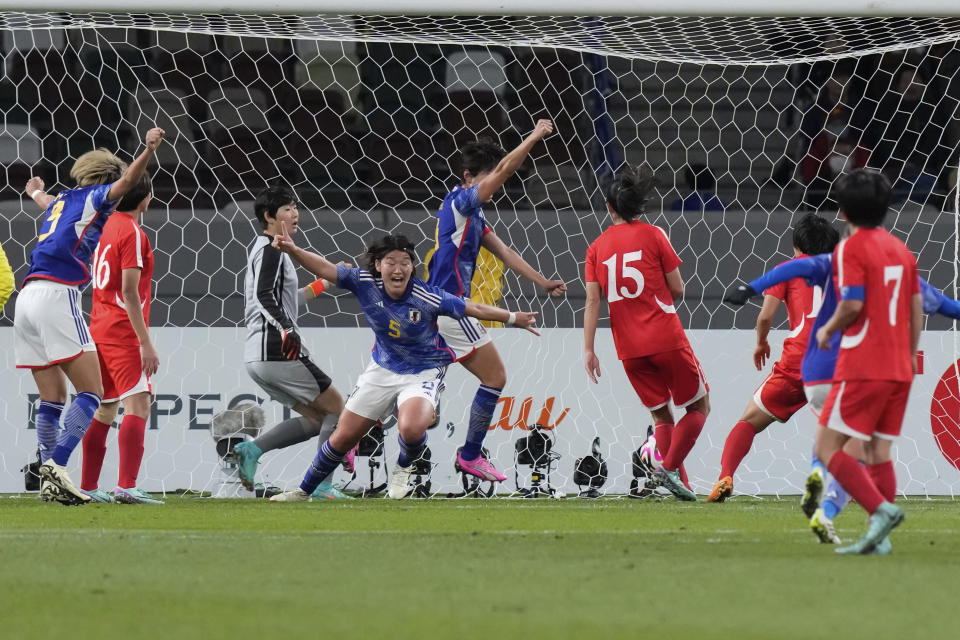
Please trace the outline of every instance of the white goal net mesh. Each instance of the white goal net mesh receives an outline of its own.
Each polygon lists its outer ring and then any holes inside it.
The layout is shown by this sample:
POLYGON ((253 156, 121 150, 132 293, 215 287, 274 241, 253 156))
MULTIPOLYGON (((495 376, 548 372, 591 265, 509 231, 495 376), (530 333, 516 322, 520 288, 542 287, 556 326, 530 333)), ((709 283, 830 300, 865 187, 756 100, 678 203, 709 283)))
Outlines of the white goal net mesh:
MULTIPOLYGON (((267 184, 290 184, 301 201, 302 241, 328 257, 355 262, 368 242, 387 232, 403 232, 416 242, 421 259, 433 245, 436 208, 457 179, 456 150, 466 141, 486 136, 511 149, 544 116, 557 127, 484 211, 494 230, 545 276, 568 282, 568 295, 554 300, 492 261, 482 263, 475 287, 486 302, 540 312, 543 338, 507 329, 493 332, 509 378, 486 443, 497 465, 511 476, 502 491, 530 488, 534 474, 569 494, 576 460, 589 454, 595 437, 609 470, 602 492, 625 494, 634 475, 630 457, 644 442, 649 419, 620 369, 608 332, 601 334, 602 384, 589 384, 582 366, 583 262, 586 248, 608 223, 600 187, 623 162, 650 165, 658 180, 648 219, 666 230, 682 259, 687 290, 678 310, 710 382, 713 411, 687 465, 695 489, 703 493, 716 480, 722 443, 765 373, 752 368, 756 306, 737 311, 719 302, 724 289, 792 257, 790 226, 808 211, 818 211, 840 226, 829 189, 840 172, 865 165, 885 172, 894 184, 896 202, 887 225, 918 254, 922 276, 952 297, 957 297, 957 167, 960 150, 960 18, 715 18, 455 17, 5 13, 0 15, 3 74, 0 83, 0 241, 21 280, 42 214, 21 191, 28 177, 39 174, 51 188, 70 186, 68 171, 77 155, 101 145, 130 158, 150 125, 168 131, 154 171, 155 201, 143 221, 157 257, 151 326, 162 355, 141 480, 147 490, 206 489, 228 482, 208 429, 212 416, 241 400, 262 401, 270 426, 285 413, 247 378, 242 365, 243 281, 247 248, 257 233, 251 201, 267 184), (547 426, 559 458, 543 469, 517 462, 516 445, 537 423, 547 426)), ((925 369, 917 379, 897 455, 901 488, 906 494, 956 494, 960 488, 960 437, 955 335, 951 321, 930 317, 924 339, 925 369)), ((353 298, 335 292, 315 300, 300 319, 315 360, 346 394, 367 360, 372 337, 353 298)), ((814 419, 804 411, 763 433, 738 473, 737 490, 755 494, 797 493, 809 468, 814 419)), ((33 456, 35 387, 27 375, 13 377, 11 300, 2 318, 8 377, 0 415, 6 435, 0 455, 0 492, 22 489, 21 467, 33 456)), ((462 444, 477 380, 456 365, 450 369, 439 427, 430 432, 433 468, 431 492, 457 491, 453 451, 462 444)), ((308 443, 263 457, 262 481, 290 488, 298 481, 316 449, 308 443)), ((352 488, 382 481, 385 471, 362 460, 352 488)), ((111 435, 102 483, 108 485, 116 468, 116 437, 111 435)), ((386 439, 386 466, 396 453, 394 428, 386 439)), ((783 330, 772 339, 776 359, 783 330)))

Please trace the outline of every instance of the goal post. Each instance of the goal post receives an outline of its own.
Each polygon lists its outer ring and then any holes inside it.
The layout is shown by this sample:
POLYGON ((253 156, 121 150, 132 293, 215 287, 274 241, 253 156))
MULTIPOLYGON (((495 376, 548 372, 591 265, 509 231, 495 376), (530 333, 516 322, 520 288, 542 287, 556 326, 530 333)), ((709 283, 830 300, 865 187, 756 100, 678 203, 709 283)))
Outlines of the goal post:
MULTIPOLYGON (((539 423, 554 437, 551 483, 573 493, 574 461, 591 453, 595 437, 610 474, 602 491, 625 494, 633 477, 632 454, 643 444, 649 419, 618 364, 608 330, 601 330, 602 384, 589 384, 582 366, 583 262, 586 247, 608 224, 601 190, 604 179, 624 162, 649 164, 658 177, 648 219, 666 230, 682 259, 687 292, 678 309, 711 385, 713 411, 688 466, 696 489, 704 493, 716 478, 723 441, 764 375, 751 367, 756 306, 736 311, 719 302, 725 288, 791 257, 790 228, 806 211, 818 211, 840 227, 829 189, 839 172, 866 165, 889 174, 897 192, 888 225, 918 254, 922 276, 956 298, 960 89, 960 17, 956 5, 922 0, 912 4, 854 1, 838 16, 833 2, 736 3, 726 16, 710 17, 704 3, 599 2, 586 19, 572 2, 474 2, 467 17, 431 2, 323 3, 323 15, 298 2, 233 3, 232 14, 197 13, 197 3, 138 4, 136 14, 116 3, 0 2, 0 46, 5 73, 0 80, 0 170, 0 241, 21 279, 36 236, 38 212, 21 190, 27 176, 38 173, 51 186, 67 187, 71 160, 97 145, 133 155, 145 128, 156 124, 168 130, 154 173, 155 199, 143 222, 157 255, 151 324, 161 356, 142 476, 147 489, 209 488, 221 480, 221 462, 209 429, 214 415, 240 402, 262 402, 270 426, 285 415, 244 373, 242 284, 247 248, 257 232, 251 202, 259 190, 275 181, 292 185, 302 202, 301 237, 321 254, 354 262, 377 233, 401 232, 414 239, 421 259, 433 245, 434 213, 447 190, 457 182, 456 149, 481 134, 513 147, 540 117, 551 117, 558 127, 485 211, 494 230, 545 276, 568 282, 568 296, 553 300, 493 261, 484 262, 475 285, 490 303, 540 312, 543 338, 508 329, 492 329, 509 379, 487 441, 496 464, 529 488, 532 467, 518 462, 517 445, 539 423)), ((923 338, 924 370, 915 383, 904 437, 896 451, 906 494, 960 494, 960 440, 956 330, 943 318, 930 318, 923 338)), ((341 392, 348 393, 369 356, 372 336, 352 298, 334 291, 313 302, 303 316, 304 340, 341 392)), ((762 434, 738 474, 737 491, 754 494, 796 494, 808 469, 814 421, 804 412, 762 434)), ((435 492, 457 490, 452 454, 463 440, 477 380, 457 365, 449 371, 438 427, 430 432, 435 492)), ((0 492, 16 490, 35 444, 29 376, 3 388, 0 421, 16 435, 0 455, 0 492)), ((262 471, 266 483, 293 487, 314 453, 306 446, 265 455, 262 471)), ((2 316, 1 339, 11 343, 12 300, 2 316)), ((782 322, 771 339, 776 359, 785 330, 782 322)), ((103 478, 114 472, 113 440, 103 478)))

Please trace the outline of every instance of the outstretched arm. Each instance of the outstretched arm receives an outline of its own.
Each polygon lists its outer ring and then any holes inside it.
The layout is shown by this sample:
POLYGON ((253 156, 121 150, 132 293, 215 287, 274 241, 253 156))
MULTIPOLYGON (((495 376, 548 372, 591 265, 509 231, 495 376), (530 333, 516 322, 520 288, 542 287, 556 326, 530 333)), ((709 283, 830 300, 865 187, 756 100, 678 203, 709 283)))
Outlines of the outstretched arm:
POLYGON ((513 249, 509 247, 493 231, 488 231, 482 238, 482 246, 503 262, 506 266, 516 273, 532 282, 554 297, 558 297, 566 292, 566 284, 560 280, 549 280, 528 263, 513 249))
POLYGON ((740 285, 728 291, 724 297, 723 301, 738 306, 745 304, 749 298, 759 295, 763 291, 773 286, 798 277, 802 277, 813 283, 823 283, 829 276, 832 263, 832 254, 822 254, 815 256, 792 260, 775 268, 746 285, 740 285))
POLYGON ((288 254, 306 269, 315 275, 332 283, 337 283, 338 279, 337 266, 321 256, 298 247, 287 233, 285 224, 281 221, 281 231, 274 236, 273 244, 275 248, 288 254))
POLYGON ((516 171, 521 165, 537 141, 553 132, 553 125, 550 120, 542 119, 537 122, 533 131, 514 150, 507 154, 491 172, 477 183, 478 189, 478 198, 480 202, 487 202, 516 171))
POLYGON ((162 141, 165 134, 163 129, 154 127, 145 134, 146 148, 139 155, 127 168, 118 180, 112 184, 107 194, 107 200, 112 201, 119 200, 139 182, 145 172, 149 161, 162 141))
POLYGON ((495 321, 525 329, 536 335, 541 335, 534 328, 536 321, 537 312, 511 312, 497 307, 465 300, 465 310, 464 315, 472 317, 481 320, 495 321))
POLYGON ((584 341, 585 367, 589 377, 594 383, 598 383, 598 379, 601 375, 599 361, 595 353, 595 338, 599 315, 600 304, 602 299, 602 290, 600 284, 596 282, 586 282, 586 303, 584 315, 584 341))

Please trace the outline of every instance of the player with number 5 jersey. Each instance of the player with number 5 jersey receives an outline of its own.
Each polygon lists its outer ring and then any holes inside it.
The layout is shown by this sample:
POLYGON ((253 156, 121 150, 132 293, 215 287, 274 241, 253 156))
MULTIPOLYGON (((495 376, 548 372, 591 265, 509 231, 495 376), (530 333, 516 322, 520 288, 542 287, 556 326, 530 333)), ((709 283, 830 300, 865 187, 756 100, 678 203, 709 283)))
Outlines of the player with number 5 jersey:
POLYGON ((39 392, 40 402, 37 418, 37 433, 41 455, 41 497, 70 504, 87 503, 90 499, 71 481, 65 467, 73 451, 80 442, 100 404, 103 391, 97 353, 80 309, 80 289, 90 281, 89 263, 106 221, 120 199, 139 183, 164 134, 163 129, 153 128, 145 134, 146 148, 129 166, 104 148, 89 152, 77 158, 70 172, 78 187, 63 190, 55 196, 47 194, 39 177, 30 178, 25 191, 46 213, 15 308, 14 343, 17 367, 31 369, 39 392), (58 424, 67 394, 67 378, 78 393, 64 417, 62 430, 58 424))
POLYGON ((708 386, 673 305, 683 292, 683 282, 678 269, 681 263, 664 230, 637 219, 645 213, 645 202, 653 184, 653 174, 645 168, 627 168, 606 187, 607 208, 614 223, 587 249, 585 269, 587 296, 584 322, 586 370, 594 383, 600 375, 600 364, 594 349, 601 299, 605 298, 609 307, 610 325, 617 352, 629 379, 641 401, 651 413, 655 422, 655 437, 664 460, 659 479, 680 499, 692 501, 697 499, 686 483, 682 464, 698 438, 709 412, 708 386), (686 415, 675 424, 669 404, 672 399, 674 406, 686 409, 686 415))

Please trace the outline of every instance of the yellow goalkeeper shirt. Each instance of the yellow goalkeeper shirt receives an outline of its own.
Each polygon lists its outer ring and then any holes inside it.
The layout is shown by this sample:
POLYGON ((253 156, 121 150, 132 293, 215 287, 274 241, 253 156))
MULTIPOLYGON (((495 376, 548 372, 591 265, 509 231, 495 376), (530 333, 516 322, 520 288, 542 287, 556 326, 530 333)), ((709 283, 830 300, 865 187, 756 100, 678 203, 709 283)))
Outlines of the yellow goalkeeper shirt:
POLYGON ((1 246, 0 247, 0 312, 14 290, 14 280, 13 273, 8 260, 1 246))

